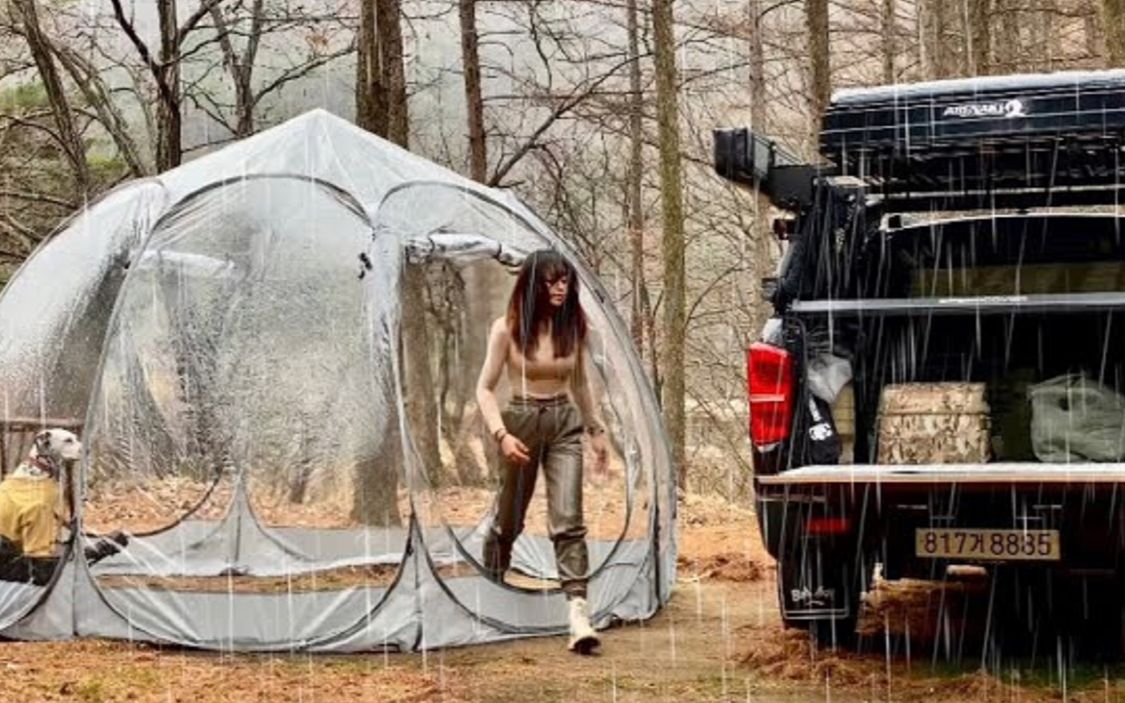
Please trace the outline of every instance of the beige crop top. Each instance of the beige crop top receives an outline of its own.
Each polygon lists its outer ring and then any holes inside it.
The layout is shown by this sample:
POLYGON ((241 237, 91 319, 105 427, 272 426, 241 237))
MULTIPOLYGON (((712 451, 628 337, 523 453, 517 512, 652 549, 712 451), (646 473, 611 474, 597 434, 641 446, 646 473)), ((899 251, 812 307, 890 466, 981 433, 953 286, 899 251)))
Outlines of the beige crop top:
POLYGON ((504 318, 495 321, 491 327, 487 354, 477 384, 477 399, 490 434, 495 434, 503 425, 495 390, 501 374, 506 366, 512 394, 516 396, 549 397, 568 392, 581 413, 586 427, 603 428, 582 363, 584 352, 582 348, 566 357, 555 358, 553 344, 549 334, 541 339, 533 358, 525 358, 511 337, 504 318))

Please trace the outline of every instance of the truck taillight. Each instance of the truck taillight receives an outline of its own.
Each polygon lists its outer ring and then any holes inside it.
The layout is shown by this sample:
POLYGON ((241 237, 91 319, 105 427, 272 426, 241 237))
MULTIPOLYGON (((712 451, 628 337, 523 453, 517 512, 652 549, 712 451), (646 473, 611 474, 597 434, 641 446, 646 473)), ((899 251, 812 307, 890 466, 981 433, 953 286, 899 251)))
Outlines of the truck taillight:
POLYGON ((747 353, 750 426, 750 436, 754 444, 760 446, 781 442, 789 437, 793 413, 794 388, 792 355, 785 350, 763 343, 753 343, 747 353))

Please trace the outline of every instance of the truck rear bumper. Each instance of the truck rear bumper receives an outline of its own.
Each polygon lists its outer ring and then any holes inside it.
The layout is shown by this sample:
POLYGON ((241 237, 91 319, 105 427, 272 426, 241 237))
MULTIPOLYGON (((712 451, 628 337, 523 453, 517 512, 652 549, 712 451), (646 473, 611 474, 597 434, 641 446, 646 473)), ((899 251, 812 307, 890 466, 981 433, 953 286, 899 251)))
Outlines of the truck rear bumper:
POLYGON ((966 465, 865 465, 809 466, 758 478, 757 502, 763 538, 770 553, 779 558, 817 536, 808 534, 810 524, 822 525, 833 519, 850 525, 857 548, 863 553, 875 552, 889 579, 906 575, 931 578, 943 573, 947 564, 1005 564, 1010 568, 1048 569, 1068 573, 1125 574, 1125 464, 1065 464, 1003 463, 966 465), (969 541, 992 532, 1018 532, 1033 535, 1046 534, 1060 545, 1054 555, 1026 561, 1003 556, 975 558, 972 554, 927 556, 916 546, 920 531, 926 532, 964 534, 969 541), (796 542, 786 535, 800 535, 796 542))
POLYGON ((904 465, 869 464, 841 465, 812 465, 784 471, 775 475, 757 476, 755 480, 761 486, 783 487, 791 486, 878 484, 892 484, 908 486, 927 487, 956 484, 1003 485, 1023 484, 1042 485, 1125 484, 1125 463, 1048 464, 1044 463, 992 463, 984 464, 904 465))

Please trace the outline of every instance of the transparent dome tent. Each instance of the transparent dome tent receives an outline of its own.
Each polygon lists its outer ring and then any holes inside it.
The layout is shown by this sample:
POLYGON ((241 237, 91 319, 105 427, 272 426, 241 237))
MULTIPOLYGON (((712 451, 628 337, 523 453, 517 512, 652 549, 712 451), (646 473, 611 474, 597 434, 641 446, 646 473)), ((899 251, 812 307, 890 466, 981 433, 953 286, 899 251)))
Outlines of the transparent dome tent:
POLYGON ((490 321, 502 315, 519 264, 530 251, 552 246, 572 259, 581 284, 581 303, 590 323, 588 371, 612 440, 608 476, 596 477, 587 458, 583 495, 590 553, 589 596, 596 626, 649 618, 667 601, 675 577, 674 472, 656 404, 627 332, 602 287, 565 244, 510 194, 477 185, 319 109, 150 179, 127 183, 77 213, 24 264, 0 295, 0 411, 5 419, 35 417, 42 426, 65 420, 80 429, 85 455, 65 479, 58 567, 46 585, 0 581, 0 637, 16 639, 123 638, 227 650, 313 650, 422 649, 566 632, 567 611, 546 529, 541 479, 504 581, 489 580, 481 566, 481 544, 495 508, 495 449, 474 406, 473 391, 490 321), (93 563, 82 549, 117 529, 129 536, 127 548, 93 563))

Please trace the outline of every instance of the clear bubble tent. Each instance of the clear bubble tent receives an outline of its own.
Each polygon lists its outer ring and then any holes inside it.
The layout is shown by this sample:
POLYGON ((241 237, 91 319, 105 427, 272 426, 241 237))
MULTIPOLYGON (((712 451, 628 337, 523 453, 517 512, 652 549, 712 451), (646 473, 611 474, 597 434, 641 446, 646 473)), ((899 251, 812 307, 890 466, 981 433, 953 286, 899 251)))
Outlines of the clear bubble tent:
MULTIPOLYGON (((511 580, 492 581, 481 567, 481 544, 495 508, 488 469, 494 450, 484 430, 462 422, 460 448, 442 445, 438 467, 419 449, 404 369, 422 353, 404 346, 403 328, 443 301, 412 299, 402 283, 410 270, 478 280, 464 291, 492 291, 487 300, 445 302, 454 307, 477 304, 498 318, 521 259, 533 250, 553 246, 574 262, 589 326, 587 365, 613 444, 608 480, 585 479, 591 611, 596 627, 649 618, 668 600, 675 577, 675 476, 657 405, 632 343, 605 290, 567 245, 512 195, 476 184, 319 109, 150 179, 128 182, 82 209, 26 261, 0 295, 0 413, 5 418, 69 418, 80 431, 84 453, 62 486, 71 503, 60 531, 59 565, 48 585, 0 581, 0 637, 25 640, 107 637, 234 651, 312 651, 417 650, 566 632, 568 612, 536 497, 514 551, 511 580), (129 535, 127 548, 91 565, 81 549, 114 529, 129 535), (461 461, 481 466, 480 482, 457 481, 461 461)), ((456 391, 476 381, 465 347, 485 347, 487 329, 460 328, 460 337, 427 322, 433 347, 454 344, 431 389, 440 417, 463 418, 456 391)))

